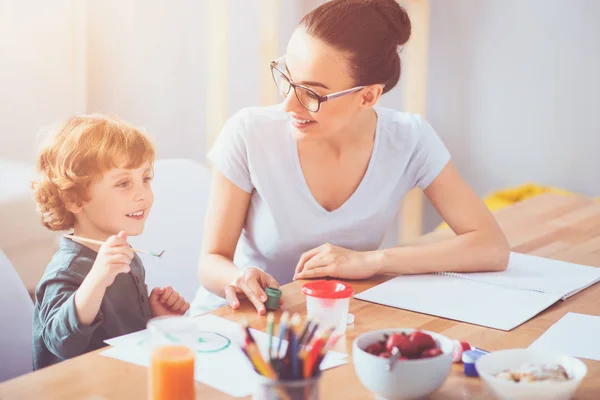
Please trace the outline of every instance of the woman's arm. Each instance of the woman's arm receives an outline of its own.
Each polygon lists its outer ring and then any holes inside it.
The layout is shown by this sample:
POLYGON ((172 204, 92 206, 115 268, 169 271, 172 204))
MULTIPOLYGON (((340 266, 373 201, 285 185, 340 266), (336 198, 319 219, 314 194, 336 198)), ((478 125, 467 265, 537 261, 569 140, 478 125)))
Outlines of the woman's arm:
POLYGON ((241 272, 232 262, 235 249, 241 233, 249 204, 251 195, 230 182, 224 175, 214 168, 209 200, 204 227, 199 267, 199 276, 200 282, 208 291, 225 298, 224 288, 241 272))
POLYGON ((266 286, 279 287, 278 283, 268 274, 256 268, 250 268, 240 269, 233 264, 233 258, 236 246, 243 228, 250 201, 251 194, 244 191, 231 182, 215 168, 213 174, 213 178, 203 234, 203 241, 200 257, 198 274, 200 282, 207 290, 221 297, 225 297, 230 305, 234 308, 239 307, 239 298, 248 296, 260 314, 265 310, 263 302, 267 299, 263 289, 266 286))
POLYGON ((295 279, 301 279, 326 276, 333 276, 352 279, 366 278, 378 273, 415 274, 447 271, 462 272, 489 271, 500 271, 506 268, 509 256, 509 247, 506 238, 489 210, 459 174, 452 162, 449 162, 424 192, 442 217, 456 234, 456 236, 436 243, 418 246, 404 246, 368 252, 358 252, 327 244, 306 253, 302 256, 296 270, 295 279))
POLYGON ((456 236, 433 244, 418 246, 397 247, 380 251, 376 261, 379 272, 409 274, 447 271, 462 272, 487 271, 500 271, 506 268, 509 256, 509 245, 495 219, 484 203, 462 178, 451 161, 450 161, 424 192, 444 220, 456 234, 456 236))

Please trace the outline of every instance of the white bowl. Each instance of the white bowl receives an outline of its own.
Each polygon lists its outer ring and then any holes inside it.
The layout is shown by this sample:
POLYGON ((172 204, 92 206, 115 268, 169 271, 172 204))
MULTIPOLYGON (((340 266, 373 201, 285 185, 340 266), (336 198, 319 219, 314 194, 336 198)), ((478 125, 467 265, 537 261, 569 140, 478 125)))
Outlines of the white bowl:
POLYGON ((491 393, 498 399, 556 400, 571 399, 587 372, 587 366, 580 360, 573 357, 550 353, 533 351, 526 349, 499 350, 483 356, 475 362, 475 366, 478 373, 491 393), (517 383, 498 378, 494 375, 506 369, 518 369, 525 363, 549 363, 562 365, 571 379, 567 381, 556 382, 550 381, 545 381, 529 383, 517 383))
POLYGON ((412 360, 397 361, 392 371, 385 370, 390 360, 367 353, 364 349, 370 344, 383 339, 383 335, 404 332, 408 334, 416 329, 385 329, 365 333, 357 337, 353 343, 353 361, 355 370, 362 384, 383 399, 392 400, 418 399, 428 395, 440 388, 448 376, 451 369, 453 344, 451 340, 439 334, 428 331, 422 331, 429 334, 444 353, 436 357, 412 360))

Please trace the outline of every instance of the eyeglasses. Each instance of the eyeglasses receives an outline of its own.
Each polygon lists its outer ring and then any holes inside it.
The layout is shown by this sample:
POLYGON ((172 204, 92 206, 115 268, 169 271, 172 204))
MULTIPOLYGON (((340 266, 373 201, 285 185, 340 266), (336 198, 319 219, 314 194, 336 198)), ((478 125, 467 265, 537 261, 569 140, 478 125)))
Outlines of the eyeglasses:
POLYGON ((274 81, 283 97, 286 98, 292 87, 300 104, 309 111, 316 112, 320 109, 321 103, 352 93, 356 92, 364 88, 366 86, 358 86, 342 91, 322 96, 315 92, 311 89, 302 85, 293 82, 286 74, 287 69, 284 56, 270 62, 271 71, 274 81))

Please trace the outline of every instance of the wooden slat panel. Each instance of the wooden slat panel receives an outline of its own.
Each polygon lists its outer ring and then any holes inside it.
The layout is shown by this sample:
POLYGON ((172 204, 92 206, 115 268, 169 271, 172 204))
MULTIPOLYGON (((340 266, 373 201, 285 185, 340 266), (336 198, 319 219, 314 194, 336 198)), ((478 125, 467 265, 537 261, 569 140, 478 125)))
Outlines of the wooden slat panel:
POLYGON ((206 23, 207 27, 208 49, 207 59, 208 65, 207 99, 206 134, 206 148, 210 150, 228 116, 228 89, 229 81, 228 77, 229 73, 228 62, 229 40, 229 0, 224 0, 212 1, 207 1, 207 14, 206 23))
MULTIPOLYGON (((429 21, 429 0, 401 0, 398 2, 406 8, 410 16, 412 29, 411 36, 402 53, 402 70, 404 111, 416 113, 424 116, 426 112, 427 100, 429 21)), ((403 202, 401 211, 398 238, 401 242, 413 240, 423 233, 423 217, 424 195, 420 189, 416 188, 408 193, 403 202)))
POLYGON ((260 105, 269 105, 277 103, 280 99, 275 88, 270 72, 269 63, 279 56, 279 31, 280 9, 280 0, 259 0, 260 35, 259 38, 260 42, 259 73, 259 101, 260 105))

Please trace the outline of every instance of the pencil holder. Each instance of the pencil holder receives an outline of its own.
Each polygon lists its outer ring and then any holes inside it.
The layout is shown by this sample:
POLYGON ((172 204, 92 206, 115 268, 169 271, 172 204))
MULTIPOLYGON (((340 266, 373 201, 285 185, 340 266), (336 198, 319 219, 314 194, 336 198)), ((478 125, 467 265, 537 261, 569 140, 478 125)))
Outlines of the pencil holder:
POLYGON ((258 382, 253 397, 254 400, 319 400, 319 386, 320 374, 312 378, 301 380, 275 380, 269 379, 263 376, 259 376, 258 382))

